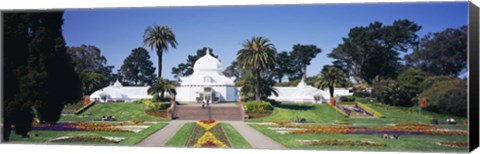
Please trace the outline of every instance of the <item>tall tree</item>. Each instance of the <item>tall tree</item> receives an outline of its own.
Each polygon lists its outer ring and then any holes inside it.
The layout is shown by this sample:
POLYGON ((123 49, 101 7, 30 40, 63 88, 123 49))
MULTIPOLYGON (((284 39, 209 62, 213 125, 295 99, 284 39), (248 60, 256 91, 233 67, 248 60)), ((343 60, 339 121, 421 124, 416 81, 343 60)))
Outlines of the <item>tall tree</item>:
POLYGON ((414 49, 413 53, 406 55, 405 58, 409 64, 417 67, 421 69, 431 75, 448 75, 456 77, 463 72, 466 71, 467 63, 467 27, 466 25, 456 29, 448 28, 441 32, 434 33, 430 33, 423 37, 420 41, 420 45, 414 49))
POLYGON ((176 67, 172 67, 172 73, 176 79, 179 79, 179 77, 189 76, 189 75, 193 74, 193 67, 196 61, 200 58, 205 56, 207 48, 213 57, 218 58, 218 57, 219 56, 214 54, 212 49, 210 48, 205 47, 201 49, 199 49, 196 51, 196 55, 188 55, 186 62, 187 63, 181 63, 176 67))
POLYGON ((162 62, 163 52, 164 52, 168 51, 169 47, 169 46, 175 48, 176 48, 177 44, 178 44, 175 37, 174 33, 173 33, 171 28, 167 26, 159 25, 154 24, 154 25, 148 27, 145 31, 143 37, 143 43, 153 49, 155 49, 158 57, 158 79, 159 81, 162 77, 162 62))
POLYGON ((66 50, 75 65, 75 70, 79 75, 80 81, 81 79, 82 91, 83 95, 88 95, 97 90, 108 85, 115 80, 112 72, 113 66, 106 66, 107 60, 101 53, 100 49, 94 46, 90 45, 82 45, 79 47, 70 47, 66 50))
POLYGON ((132 50, 132 53, 125 59, 123 64, 120 69, 120 72, 123 78, 123 82, 125 82, 129 85, 153 85, 155 82, 155 67, 153 67, 153 63, 150 59, 149 53, 143 48, 139 47, 132 50))
POLYGON ((250 73, 246 73, 240 80, 236 85, 241 87, 240 92, 241 95, 244 99, 249 100, 253 98, 255 98, 256 90, 256 83, 261 81, 260 92, 260 96, 262 99, 266 99, 273 94, 273 95, 278 96, 278 90, 275 88, 273 86, 275 82, 273 79, 266 77, 262 77, 258 82, 257 79, 250 73))
POLYGON ((306 68, 309 64, 310 65, 311 60, 316 57, 317 54, 321 53, 321 49, 318 48, 314 45, 305 45, 297 44, 293 46, 293 51, 291 52, 291 56, 294 62, 293 63, 297 66, 301 67, 302 79, 306 79, 307 75, 306 68))
POLYGON ((230 65, 226 67, 226 69, 222 72, 225 76, 230 77, 235 77, 236 80, 239 80, 246 72, 238 63, 237 61, 232 61, 230 65))
POLYGON ((325 65, 322 70, 320 75, 316 80, 314 84, 315 87, 322 89, 327 88, 329 89, 330 97, 334 98, 334 88, 337 87, 345 87, 349 85, 349 81, 346 80, 344 72, 340 69, 334 66, 329 65, 325 65))
POLYGON ((296 68, 300 68, 298 67, 294 67, 295 65, 293 62, 292 58, 288 52, 285 51, 278 53, 276 55, 276 63, 274 68, 272 72, 274 76, 278 81, 280 84, 285 76, 297 71, 293 69, 296 68))
POLYGON ((350 70, 345 73, 349 74, 352 72, 357 83, 362 82, 372 83, 372 80, 376 78, 380 80, 384 78, 394 78, 398 75, 400 66, 401 66, 399 54, 401 52, 406 52, 418 44, 418 35, 415 33, 420 30, 422 26, 419 26, 413 22, 408 20, 397 20, 391 25, 386 25, 386 26, 379 22, 374 22, 365 27, 355 27, 351 29, 347 38, 343 38, 343 43, 338 45, 328 56, 336 60, 350 70))
POLYGON ((261 81, 260 83, 261 77, 261 72, 268 69, 272 69, 276 62, 275 58, 276 50, 274 44, 270 43, 270 39, 263 37, 253 37, 249 40, 245 40, 243 44, 243 48, 237 52, 237 62, 245 69, 251 70, 256 77, 255 95, 256 101, 261 101, 260 93, 261 81))
POLYGON ((63 12, 32 13, 8 13, 4 14, 6 34, 4 39, 5 73, 4 83, 8 83, 3 87, 9 91, 4 93, 4 128, 3 141, 8 141, 11 129, 11 125, 15 125, 15 132, 25 137, 29 137, 27 133, 31 130, 31 126, 34 116, 40 120, 40 122, 53 124, 60 118, 60 114, 65 104, 80 99, 80 88, 78 76, 74 71, 74 67, 69 56, 66 52, 65 42, 62 35, 63 16, 63 12))
POLYGON ((169 81, 165 79, 160 79, 147 90, 148 94, 153 95, 154 101, 163 101, 165 92, 170 94, 171 95, 176 95, 176 86, 174 82, 169 81), (160 93, 160 97, 158 96, 160 93))

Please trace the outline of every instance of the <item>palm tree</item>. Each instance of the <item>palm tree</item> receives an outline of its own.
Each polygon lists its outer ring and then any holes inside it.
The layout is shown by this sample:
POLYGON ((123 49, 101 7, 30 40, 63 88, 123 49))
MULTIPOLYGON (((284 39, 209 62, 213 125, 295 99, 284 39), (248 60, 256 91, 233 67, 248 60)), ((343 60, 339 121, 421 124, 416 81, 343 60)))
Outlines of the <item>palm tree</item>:
POLYGON ((168 50, 169 46, 176 48, 177 44, 178 44, 175 38, 175 36, 170 27, 161 25, 157 25, 155 24, 153 25, 148 27, 145 31, 145 32, 143 36, 143 41, 144 45, 146 45, 152 48, 152 50, 155 49, 158 57, 158 79, 160 80, 162 76, 162 62, 163 52, 168 50))
POLYGON ((330 93, 330 97, 333 98, 334 96, 334 88, 337 87, 344 87, 348 86, 349 82, 346 79, 344 72, 340 69, 336 67, 327 65, 322 69, 321 74, 316 80, 314 84, 314 86, 321 89, 328 88, 330 93))
POLYGON ((250 69, 256 77, 255 91, 255 95, 256 101, 260 101, 260 78, 261 72, 273 67, 272 66, 277 62, 275 61, 276 50, 274 46, 268 38, 262 37, 252 37, 252 40, 245 40, 243 44, 243 48, 237 52, 237 60, 240 65, 245 69, 250 69))
MULTIPOLYGON (((255 92, 255 87, 257 82, 254 76, 253 77, 251 73, 247 73, 238 83, 238 86, 241 86, 240 93, 243 98, 252 98, 256 91, 255 92)), ((260 89, 260 97, 262 98, 266 98, 269 96, 273 94, 276 96, 280 95, 279 94, 277 89, 273 87, 274 83, 274 81, 263 78, 261 78, 260 81, 261 85, 259 89, 260 89)))
MULTIPOLYGON (((149 94, 157 98, 160 93, 160 100, 164 100, 164 93, 166 92, 170 94, 171 95, 176 95, 176 85, 172 82, 165 79, 159 79, 158 81, 147 90, 148 94, 149 94)), ((156 101, 158 100, 153 100, 156 101)))

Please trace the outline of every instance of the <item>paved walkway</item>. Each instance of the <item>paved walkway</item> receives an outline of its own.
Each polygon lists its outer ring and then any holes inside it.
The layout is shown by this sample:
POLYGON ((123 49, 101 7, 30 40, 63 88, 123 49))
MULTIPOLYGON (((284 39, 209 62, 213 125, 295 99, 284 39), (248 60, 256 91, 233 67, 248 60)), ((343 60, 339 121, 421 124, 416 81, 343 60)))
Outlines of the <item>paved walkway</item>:
POLYGON ((228 123, 232 125, 241 135, 248 142, 249 142, 253 149, 287 149, 282 145, 278 143, 246 124, 245 122, 241 121, 225 121, 223 122, 228 123))
POLYGON ((174 120, 170 122, 169 123, 169 124, 163 128, 151 135, 139 143, 137 146, 148 147, 160 147, 164 146, 166 142, 170 140, 183 125, 189 121, 182 121, 174 120))
MULTIPOLYGON (((251 127, 246 123, 242 121, 220 121, 222 122, 231 124, 249 144, 255 149, 287 149, 282 145, 278 143, 251 127)), ((191 122, 195 122, 195 120, 173 120, 166 126, 160 130, 153 134, 148 137, 138 144, 138 146, 147 147, 163 147, 167 141, 171 139, 182 126, 186 123, 191 122)))

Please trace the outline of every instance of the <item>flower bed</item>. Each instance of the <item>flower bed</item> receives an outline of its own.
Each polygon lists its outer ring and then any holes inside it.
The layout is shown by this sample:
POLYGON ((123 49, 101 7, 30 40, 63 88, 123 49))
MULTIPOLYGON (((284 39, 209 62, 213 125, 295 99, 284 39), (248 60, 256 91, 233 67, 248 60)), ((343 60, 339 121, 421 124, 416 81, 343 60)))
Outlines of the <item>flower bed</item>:
POLYGON ((437 142, 437 145, 445 146, 450 147, 460 147, 464 148, 469 147, 469 143, 467 142, 437 142))
POLYGON ((384 143, 371 142, 369 141, 362 141, 358 140, 354 141, 350 140, 342 140, 330 139, 326 139, 328 140, 323 140, 305 141, 300 141, 303 143, 312 146, 378 146, 385 147, 388 145, 384 143))
POLYGON ((395 126, 388 126, 366 127, 344 126, 326 126, 304 125, 294 125, 285 123, 276 127, 297 128, 304 128, 290 131, 290 133, 297 134, 386 134, 409 135, 457 135, 468 136, 468 132, 461 130, 452 130, 444 129, 438 126, 428 125, 424 124, 404 123, 400 123, 395 126))
POLYGON ((34 123, 32 126, 32 130, 43 130, 64 131, 99 131, 120 132, 138 132, 144 129, 149 127, 150 126, 140 125, 134 125, 118 123, 112 124, 114 123, 58 123, 53 125, 49 125, 39 124, 34 123))
POLYGON ((247 114, 249 118, 260 118, 268 116, 272 114, 272 112, 246 112, 246 114, 247 114))
POLYGON ((231 147, 231 143, 230 142, 218 121, 210 120, 202 120, 195 123, 197 124, 192 131, 192 132, 187 142, 186 146, 201 147, 221 147, 223 148, 227 147, 231 147))

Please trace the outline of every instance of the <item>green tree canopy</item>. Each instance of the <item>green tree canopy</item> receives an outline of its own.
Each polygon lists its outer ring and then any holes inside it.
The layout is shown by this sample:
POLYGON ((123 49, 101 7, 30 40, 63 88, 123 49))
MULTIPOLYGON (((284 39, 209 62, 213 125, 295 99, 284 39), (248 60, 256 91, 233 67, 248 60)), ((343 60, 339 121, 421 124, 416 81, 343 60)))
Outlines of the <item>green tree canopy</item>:
POLYGON ((94 46, 88 45, 82 45, 79 47, 70 47, 66 50, 75 65, 75 70, 79 75, 83 95, 88 95, 95 91, 108 85, 115 80, 112 73, 113 66, 106 66, 107 60, 101 53, 100 49, 94 46))
POLYGON ((153 67, 153 63, 150 59, 149 53, 143 48, 139 47, 132 50, 131 54, 125 59, 123 64, 120 69, 120 74, 122 75, 123 79, 122 81, 128 85, 153 85, 155 82, 155 73, 154 75, 155 68, 153 67))
POLYGON ((256 101, 260 101, 261 97, 260 95, 261 91, 260 90, 261 84, 260 79, 261 81, 261 73, 266 70, 273 68, 276 62, 275 57, 276 53, 276 49, 272 43, 270 43, 270 39, 263 37, 253 37, 249 40, 245 40, 243 44, 243 48, 237 52, 237 62, 246 70, 250 70, 256 77, 255 95, 256 101))
POLYGON ((284 51, 276 54, 276 63, 274 68, 272 71, 272 75, 273 75, 275 79, 277 79, 279 83, 281 83, 283 78, 286 76, 299 72, 300 72, 300 67, 294 67, 297 66, 294 62, 293 57, 288 52, 284 51))
MULTIPOLYGON (((205 48, 199 49, 196 51, 196 55, 188 55, 186 62, 187 63, 179 63, 177 67, 173 67, 172 69, 172 73, 176 79, 179 79, 179 77, 189 76, 189 75, 193 74, 193 67, 196 61, 200 58, 204 56, 205 56, 207 48, 208 47, 203 47, 205 48)), ((210 48, 208 48, 208 49, 210 53, 213 57, 218 58, 218 57, 219 56, 214 54, 212 49, 210 48)))
POLYGON ((418 44, 418 36, 416 33, 422 27, 409 20, 395 20, 392 25, 384 25, 379 22, 374 22, 365 27, 355 27, 351 29, 347 37, 343 39, 343 43, 340 44, 329 53, 328 56, 335 59, 337 64, 342 66, 349 71, 346 72, 348 78, 352 73, 357 83, 364 82, 371 84, 376 77, 379 80, 386 78, 396 78, 400 67, 401 66, 399 54, 401 52, 406 52, 418 44))
POLYGON ((296 70, 300 70, 303 79, 306 79, 307 75, 306 68, 309 64, 310 65, 311 60, 316 57, 317 54, 321 53, 321 49, 318 48, 314 45, 305 45, 297 44, 293 46, 293 50, 291 53, 291 57, 293 60, 294 65, 292 66, 297 66, 301 68, 299 69, 294 69, 296 70))
POLYGON ((174 82, 169 81, 165 79, 160 79, 147 90, 148 94, 153 95, 153 100, 156 101, 163 101, 164 99, 164 94, 167 93, 171 95, 176 95, 176 86, 174 82), (160 97, 158 96, 160 93, 160 97))
POLYGON ((456 29, 448 28, 441 32, 434 33, 430 33, 425 36, 420 40, 420 44, 418 48, 415 48, 414 52, 405 56, 405 58, 409 64, 417 67, 421 69, 431 75, 449 75, 455 77, 467 70, 467 27, 466 25, 456 29))
POLYGON ((316 81, 315 80, 314 86, 321 89, 328 88, 330 93, 330 97, 334 97, 334 88, 339 87, 346 87, 350 84, 348 80, 346 80, 344 72, 340 69, 334 66, 329 65, 325 65, 322 69, 320 76, 319 75, 316 81))
POLYGON ((144 33, 143 37, 143 41, 144 45, 148 46, 153 49, 155 49, 158 57, 158 78, 159 80, 162 76, 162 64, 163 52, 164 52, 168 51, 169 47, 169 46, 175 48, 176 48, 177 44, 178 44, 176 40, 175 36, 171 28, 167 26, 159 25, 154 24, 154 25, 147 27, 147 28, 144 33))

